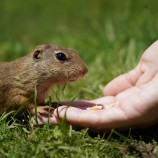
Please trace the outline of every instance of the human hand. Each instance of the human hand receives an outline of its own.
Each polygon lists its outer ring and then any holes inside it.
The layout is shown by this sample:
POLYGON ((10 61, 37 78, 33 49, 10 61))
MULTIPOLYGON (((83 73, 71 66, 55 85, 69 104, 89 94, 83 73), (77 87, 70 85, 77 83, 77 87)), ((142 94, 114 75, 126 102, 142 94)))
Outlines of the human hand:
POLYGON ((54 123, 56 123, 61 119, 66 118, 67 122, 74 125, 94 128, 105 129, 119 128, 140 127, 147 126, 156 123, 158 120, 158 60, 157 62, 158 56, 158 41, 157 41, 149 47, 144 53, 141 58, 136 68, 127 73, 120 76, 113 80, 104 88, 103 92, 105 96, 101 98, 95 100, 87 101, 78 101, 74 102, 73 107, 63 106, 59 107, 58 110, 59 113, 57 115, 57 110, 54 111, 55 116, 54 123), (104 108, 101 110, 87 110, 87 107, 93 106, 96 105, 102 105, 104 108))

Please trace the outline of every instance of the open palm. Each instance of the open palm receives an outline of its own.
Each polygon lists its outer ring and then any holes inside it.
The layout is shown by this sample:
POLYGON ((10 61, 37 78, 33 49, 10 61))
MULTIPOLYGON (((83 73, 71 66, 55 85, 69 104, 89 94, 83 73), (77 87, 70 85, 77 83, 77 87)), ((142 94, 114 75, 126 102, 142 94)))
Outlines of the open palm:
POLYGON ((55 109, 55 118, 53 122, 56 123, 61 119, 65 117, 68 123, 75 125, 103 129, 122 128, 147 126, 157 122, 158 120, 158 60, 157 62, 158 56, 158 41, 157 41, 147 49, 142 56, 140 61, 136 67, 136 68, 127 73, 120 76, 113 80, 105 87, 103 92, 105 96, 101 98, 95 100, 85 101, 75 101, 73 107, 62 106, 58 109, 59 114, 58 116, 55 109), (101 110, 87 110, 87 107, 93 106, 96 105, 103 105, 104 108, 101 110))

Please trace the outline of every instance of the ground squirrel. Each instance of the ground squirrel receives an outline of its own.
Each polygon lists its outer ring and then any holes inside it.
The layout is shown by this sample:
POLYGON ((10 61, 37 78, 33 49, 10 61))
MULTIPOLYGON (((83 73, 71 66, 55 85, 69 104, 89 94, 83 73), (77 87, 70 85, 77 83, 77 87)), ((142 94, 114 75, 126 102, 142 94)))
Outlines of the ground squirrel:
POLYGON ((82 60, 77 54, 74 49, 68 48, 64 48, 52 45, 47 44, 41 45, 36 47, 31 53, 21 58, 11 62, 0 62, 0 113, 7 112, 12 110, 17 109, 22 105, 27 109, 31 111, 34 107, 34 90, 36 86, 38 91, 37 100, 37 112, 44 110, 41 108, 44 104, 45 106, 44 99, 47 95, 48 90, 54 85, 57 84, 76 81, 77 79, 81 78, 87 73, 88 69, 84 62, 82 60))

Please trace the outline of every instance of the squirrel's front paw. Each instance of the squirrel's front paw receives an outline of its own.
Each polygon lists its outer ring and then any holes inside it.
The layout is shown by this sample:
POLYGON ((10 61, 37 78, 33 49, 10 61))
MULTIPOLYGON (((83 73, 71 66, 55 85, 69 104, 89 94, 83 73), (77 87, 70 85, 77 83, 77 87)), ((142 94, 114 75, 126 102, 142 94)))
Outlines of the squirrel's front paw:
POLYGON ((48 124, 50 123, 51 125, 52 121, 52 120, 54 117, 53 112, 54 114, 54 109, 53 107, 45 106, 37 106, 37 113, 35 109, 34 109, 32 113, 33 113, 33 115, 31 119, 31 124, 36 125, 48 124))

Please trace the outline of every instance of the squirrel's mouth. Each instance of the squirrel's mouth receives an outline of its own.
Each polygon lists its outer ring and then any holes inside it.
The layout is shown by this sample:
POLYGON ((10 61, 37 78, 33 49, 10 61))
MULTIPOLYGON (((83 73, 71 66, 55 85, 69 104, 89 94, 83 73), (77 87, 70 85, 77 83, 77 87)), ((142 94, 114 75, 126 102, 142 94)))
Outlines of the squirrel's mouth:
MULTIPOLYGON (((67 78, 67 82, 74 82, 78 80, 83 78, 87 73, 88 72, 88 68, 85 66, 86 67, 80 70, 75 71, 71 72, 73 71, 68 72, 64 75, 67 75, 65 77, 67 78)), ((64 80, 63 77, 62 79, 64 80)))
POLYGON ((74 82, 82 77, 80 77, 80 76, 75 74, 76 75, 72 75, 74 76, 70 78, 69 77, 68 82, 74 82))
POLYGON ((71 82, 71 83, 76 81, 78 79, 73 79, 68 81, 71 82))
POLYGON ((71 82, 75 82, 75 81, 83 78, 87 72, 89 70, 85 71, 84 71, 81 73, 73 75, 74 76, 67 81, 71 82))

